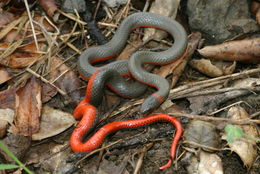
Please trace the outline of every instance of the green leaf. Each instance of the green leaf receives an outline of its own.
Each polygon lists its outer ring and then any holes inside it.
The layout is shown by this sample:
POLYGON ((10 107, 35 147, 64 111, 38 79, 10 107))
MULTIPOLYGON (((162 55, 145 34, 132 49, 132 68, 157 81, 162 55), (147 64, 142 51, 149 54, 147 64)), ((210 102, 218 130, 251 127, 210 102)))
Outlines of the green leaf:
POLYGON ((230 124, 225 127, 225 131, 227 135, 227 141, 230 142, 234 142, 236 138, 237 139, 243 137, 244 137, 244 133, 242 129, 239 127, 234 126, 230 124))
POLYGON ((20 166, 13 164, 0 164, 0 170, 4 170, 11 169, 20 168, 20 166))

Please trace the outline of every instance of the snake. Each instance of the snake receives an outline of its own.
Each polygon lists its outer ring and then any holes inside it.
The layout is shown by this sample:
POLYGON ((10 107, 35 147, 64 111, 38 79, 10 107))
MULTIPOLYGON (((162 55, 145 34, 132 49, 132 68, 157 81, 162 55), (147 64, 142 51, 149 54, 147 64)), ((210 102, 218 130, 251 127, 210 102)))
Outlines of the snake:
MULTIPOLYGON (((147 113, 157 107, 168 98, 170 87, 168 81, 162 77, 148 72, 141 66, 144 64, 165 65, 175 61, 177 57, 183 53, 187 44, 187 36, 183 27, 177 21, 161 15, 145 12, 139 12, 131 15, 124 19, 120 26, 119 26, 111 40, 106 44, 86 49, 80 56, 78 62, 78 68, 80 73, 85 79, 89 79, 95 72, 102 70, 115 70, 116 72, 112 73, 106 85, 113 91, 120 96, 127 98, 135 98, 145 93, 147 85, 157 88, 157 91, 148 97, 141 106, 140 113, 147 113), (130 58, 130 60, 119 60, 100 67, 94 66, 92 65, 95 63, 113 58, 121 52, 125 46, 129 35, 133 29, 141 28, 139 27, 144 27, 160 29, 165 31, 173 37, 174 41, 171 47, 164 51, 159 52, 145 51, 136 51, 130 58), (136 81, 133 82, 125 80, 124 76, 133 77, 136 81)), ((96 105, 100 104, 103 95, 100 90, 93 87, 90 94, 91 104, 96 105)), ((96 81, 103 81, 106 79, 96 79, 96 81)))
MULTIPOLYGON (((165 169, 171 166, 173 160, 176 155, 176 149, 179 141, 181 137, 183 132, 182 127, 180 123, 176 118, 171 116, 167 114, 157 114, 134 120, 128 120, 109 123, 100 128, 97 132, 85 142, 82 142, 84 135, 93 127, 98 114, 97 108, 93 105, 89 103, 90 99, 87 95, 79 104, 74 110, 73 115, 75 119, 81 119, 77 126, 74 130, 70 138, 70 145, 71 149, 75 152, 89 152, 95 149, 100 146, 106 136, 111 133, 123 129, 134 128, 144 126, 156 122, 161 121, 165 121, 170 123, 176 127, 175 135, 172 142, 170 153, 170 158, 167 163, 159 168, 161 170, 165 169)), ((91 90, 91 84, 99 73, 98 71, 93 74, 89 80, 89 83, 86 91, 91 90)))
POLYGON ((176 127, 176 133, 173 139, 171 149, 171 157, 166 164, 159 168, 164 169, 170 166, 176 154, 176 149, 179 140, 182 134, 182 127, 180 123, 176 118, 166 114, 157 114, 148 116, 135 120, 129 120, 110 123, 103 126, 90 138, 86 142, 82 142, 83 136, 94 126, 98 113, 97 108, 102 99, 105 86, 107 86, 117 94, 126 98, 134 98, 143 94, 146 90, 147 84, 158 89, 144 101, 141 107, 141 113, 147 113, 159 106, 168 96, 170 88, 168 81, 157 75, 152 74, 143 69, 143 64, 149 64, 162 65, 171 63, 184 52, 187 44, 187 39, 186 32, 180 24, 174 20, 157 14, 142 12, 135 13, 127 17, 118 28, 113 37, 107 44, 89 48, 82 52, 79 58, 78 64, 80 75, 88 81, 85 97, 74 110, 73 114, 75 119, 81 119, 71 136, 70 141, 70 145, 73 151, 78 152, 84 152, 91 151, 99 147, 105 137, 112 132, 122 129, 139 127, 156 122, 161 121, 169 122, 176 127), (136 52, 131 56, 129 61, 127 60, 116 61, 100 67, 93 66, 95 63, 113 58, 121 52, 125 45, 129 34, 132 30, 141 27, 145 27, 161 29, 167 32, 173 37, 174 41, 173 45, 166 50, 161 52, 141 51, 136 52), (129 82, 123 77, 132 77, 137 82, 129 82))

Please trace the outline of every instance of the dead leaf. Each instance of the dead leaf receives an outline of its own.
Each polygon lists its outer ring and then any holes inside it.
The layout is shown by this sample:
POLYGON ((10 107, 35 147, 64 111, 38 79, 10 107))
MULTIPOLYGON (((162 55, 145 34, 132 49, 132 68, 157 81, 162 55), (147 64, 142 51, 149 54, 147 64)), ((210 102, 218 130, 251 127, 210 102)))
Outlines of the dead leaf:
MULTIPOLYGON (((162 4, 162 1, 160 0, 155 0, 152 4, 150 8, 149 12, 163 15, 164 16, 169 17, 173 19, 177 18, 176 17, 180 2, 180 0, 164 0, 162 4)), ((144 35, 143 40, 146 40, 149 39, 152 35, 155 39, 160 40, 168 35, 167 34, 165 31, 157 30, 149 28, 148 27, 145 31, 144 35)))
MULTIPOLYGON (((38 52, 34 42, 33 44, 33 42, 22 46, 21 46, 15 50, 12 54, 2 59, 1 58, 0 64, 11 68, 23 68, 29 65, 33 62, 37 60, 42 56, 41 52, 38 52)), ((0 46, 0 53, 6 50, 7 50, 10 45, 6 43, 1 43, 0 46)), ((40 49, 43 50, 45 45, 40 42, 40 43, 38 43, 40 49)))
MULTIPOLYGON (((14 15, 11 13, 5 11, 5 12, 0 13, 0 26, 4 26, 4 25, 8 24, 14 20, 14 15)), ((2 29, 1 27, 0 29, 2 29)))
POLYGON ((0 40, 4 38, 8 32, 9 33, 12 29, 13 30, 14 27, 18 25, 18 24, 24 20, 26 20, 24 19, 28 17, 23 16, 15 20, 11 21, 12 22, 7 25, 6 26, 5 28, 1 30, 0 36, 0 40))
POLYGON ((216 130, 216 129, 215 125, 209 122, 198 120, 193 120, 191 121, 190 121, 184 132, 184 137, 187 142, 189 146, 193 147, 197 147, 195 145, 191 144, 188 143, 191 142, 197 143, 210 148, 203 148, 203 150, 210 151, 212 151, 213 148, 218 148, 220 142, 220 138, 216 130))
POLYGON ((210 77, 218 77, 224 75, 232 74, 234 71, 236 66, 236 62, 230 63, 231 62, 216 61, 212 61, 208 59, 192 59, 189 63, 190 66, 196 69, 202 73, 210 77))
MULTIPOLYGON (((26 137, 22 135, 16 134, 9 134, 7 137, 2 140, 4 144, 8 149, 9 150, 19 159, 23 159, 24 155, 27 153, 29 148, 31 144, 31 139, 30 137, 26 137)), ((0 149, 0 150, 1 159, 5 158, 4 159, 9 163, 13 163, 14 162, 12 158, 0 149), (3 155, 3 158, 2 157, 3 155)))
MULTIPOLYGON (((58 57, 52 57, 52 60, 49 75, 45 77, 50 81, 56 80, 54 83, 55 85, 64 91, 70 96, 71 102, 79 103, 82 98, 83 95, 84 97, 84 91, 86 90, 80 87, 84 86, 82 82, 72 70, 65 64, 64 64, 63 60, 58 57)), ((44 91, 50 93, 43 93, 43 98, 45 102, 49 99, 56 94, 56 90, 52 91, 53 88, 49 88, 49 90, 44 91)), ((46 83, 43 88, 46 88, 46 85, 50 86, 46 83)))
POLYGON ((7 68, 0 67, 0 84, 2 84, 11 79, 12 77, 12 75, 5 69, 7 68))
POLYGON ((44 9, 49 16, 53 16, 56 11, 58 8, 56 4, 55 0, 39 0, 39 2, 40 6, 44 9))
MULTIPOLYGON (((257 156, 257 148, 256 143, 255 141, 243 138, 244 139, 237 139, 233 142, 228 142, 228 144, 232 151, 236 152, 240 157, 244 163, 244 165, 248 167, 249 168, 253 165, 255 160, 257 156)), ((233 119, 250 119, 249 114, 241 107, 231 107, 228 112, 228 116, 229 116, 233 119)), ((259 134, 256 126, 252 125, 235 125, 241 128, 245 134, 250 136, 252 137, 259 138, 259 134)))
POLYGON ((198 172, 201 174, 223 174, 222 160, 221 159, 218 155, 202 151, 200 151, 199 158, 200 158, 198 166, 198 172))
POLYGON ((14 111, 12 109, 6 108, 8 109, 0 109, 0 138, 4 137, 6 133, 6 130, 9 123, 10 125, 13 123, 14 115, 14 111))
POLYGON ((159 69, 157 74, 163 77, 167 77, 169 75, 173 74, 172 80, 171 87, 175 86, 177 82, 185 68, 187 64, 187 63, 193 54, 197 47, 201 39, 201 33, 197 32, 195 33, 193 33, 188 36, 188 42, 187 47, 183 54, 175 61, 168 65, 163 66, 159 69))
POLYGON ((248 39, 233 41, 226 42, 218 45, 208 46, 198 50, 198 52, 202 55, 206 57, 218 59, 222 60, 235 61, 242 61, 248 63, 256 63, 260 62, 260 38, 256 38, 252 39, 248 39))
POLYGON ((260 86, 260 79, 258 78, 248 78, 244 79, 241 79, 237 80, 232 83, 232 86, 235 87, 240 88, 238 87, 243 88, 252 88, 258 86, 260 86))
POLYGON ((11 0, 1 0, 0 3, 0 8, 1 8, 9 3, 11 0))
POLYGON ((11 89, 3 90, 5 91, 0 91, 0 109, 4 109, 8 108, 13 109, 15 108, 15 89, 9 88, 11 89))
MULTIPOLYGON (((48 32, 52 32, 54 31, 54 27, 42 16, 35 16, 34 18, 33 16, 34 25, 34 29, 36 33, 38 41, 39 40, 45 37, 44 34, 40 34, 47 31, 48 32)), ((6 35, 4 41, 6 43, 11 43, 15 41, 17 41, 22 38, 23 38, 25 43, 31 42, 34 41, 33 34, 31 27, 29 24, 26 32, 26 36, 24 39, 23 36, 24 34, 18 29, 13 29, 9 32, 6 35)))
POLYGON ((256 1, 252 1, 251 8, 251 12, 256 15, 256 20, 259 26, 260 24, 260 3, 256 1))
POLYGON ((41 110, 42 105, 41 100, 41 87, 34 76, 32 76, 23 87, 19 88, 16 92, 15 99, 16 103, 15 108, 15 127, 18 131, 20 135, 21 134, 25 136, 30 136, 34 133, 38 132, 39 130, 41 110))
POLYGON ((138 47, 141 43, 142 45, 142 41, 140 39, 136 39, 136 40, 132 42, 133 43, 127 45, 117 58, 117 60, 128 60, 133 53, 135 50, 136 52, 136 47, 138 47))
MULTIPOLYGON (((42 26, 40 27, 39 25, 34 25, 35 29, 36 30, 41 31, 42 29, 40 28, 42 27, 47 31, 49 32, 54 31, 54 27, 42 16, 36 16, 32 19, 37 22, 42 26)), ((28 29, 31 29, 31 26, 29 26, 28 29)))
POLYGON ((54 109, 46 105, 46 106, 43 107, 41 119, 40 128, 39 132, 33 134, 32 136, 32 140, 41 140, 49 137, 54 136, 62 132, 71 126, 75 123, 75 120, 73 116, 69 113, 64 112, 59 110, 54 109))

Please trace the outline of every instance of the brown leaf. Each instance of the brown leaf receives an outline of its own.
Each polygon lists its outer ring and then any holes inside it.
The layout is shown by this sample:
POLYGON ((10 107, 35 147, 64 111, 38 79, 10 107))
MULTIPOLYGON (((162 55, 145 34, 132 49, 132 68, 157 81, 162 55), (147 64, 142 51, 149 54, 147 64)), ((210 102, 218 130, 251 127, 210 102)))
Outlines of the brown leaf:
POLYGON ((129 59, 129 58, 134 51, 136 51, 136 47, 138 47, 141 43, 142 45, 142 41, 140 39, 136 39, 136 40, 132 42, 133 43, 127 45, 117 58, 117 60, 125 60, 129 59))
MULTIPOLYGON (((155 0, 151 5, 149 12, 163 15, 169 17, 173 19, 177 18, 176 17, 180 2, 180 0, 164 0, 163 4, 161 0, 155 0)), ((166 36, 167 36, 167 33, 165 31, 152 29, 151 28, 147 28, 145 31, 143 40, 146 40, 152 36, 157 39, 160 40, 166 36)))
POLYGON ((193 120, 191 121, 190 121, 185 130, 183 135, 185 139, 190 147, 197 148, 197 147, 195 144, 198 144, 205 146, 205 147, 201 148, 206 151, 211 151, 214 149, 218 148, 220 143, 220 137, 216 129, 216 126, 213 124, 209 122, 198 120, 193 120), (193 144, 191 143, 196 143, 194 144, 193 144))
POLYGON ((12 124, 13 123, 14 115, 14 111, 11 109, 8 108, 4 109, 0 109, 0 137, 1 139, 4 135, 5 137, 6 131, 8 124, 12 124))
POLYGON ((194 52, 196 50, 199 43, 201 39, 201 33, 197 32, 195 33, 193 33, 188 36, 188 43, 187 47, 185 51, 177 60, 172 63, 168 65, 162 66, 159 70, 157 74, 163 77, 165 77, 171 74, 173 74, 172 82, 171 87, 175 86, 178 80, 185 68, 187 63, 194 52))
POLYGON ((41 87, 34 76, 29 79, 25 85, 16 91, 15 100, 16 101, 15 110, 16 114, 15 115, 15 125, 19 132, 21 134, 25 136, 30 136, 34 133, 38 132, 39 130, 41 110, 42 105, 41 100, 41 87))
MULTIPOLYGON (((16 134, 11 134, 4 138, 3 141, 4 145, 8 147, 7 148, 19 159, 22 159, 26 153, 27 153, 29 148, 31 144, 31 140, 30 137, 26 137, 22 135, 16 134)), ((8 160, 6 161, 9 163, 13 163, 13 159, 8 155, 0 149, 1 160, 2 159, 8 160), (3 156, 4 158, 1 157, 3 156)))
MULTIPOLYGON (((54 27, 42 16, 36 16, 32 19, 35 21, 39 23, 40 25, 41 23, 42 28, 43 26, 45 30, 50 32, 53 31, 54 31, 54 27)), ((34 25, 35 29, 36 30, 42 31, 41 30, 41 29, 39 25, 34 25)), ((31 28, 31 24, 28 28, 30 29, 31 28)))
POLYGON ((224 75, 232 74, 236 66, 236 62, 231 63, 229 62, 217 61, 219 62, 208 60, 210 59, 192 59, 189 63, 190 66, 196 69, 202 73, 210 77, 218 77, 224 75))
POLYGON ((53 16, 55 12, 58 8, 56 4, 55 0, 39 0, 40 5, 46 12, 49 16, 53 16))
POLYGON ((248 39, 227 42, 217 45, 211 46, 207 46, 203 48, 198 50, 199 53, 204 56, 207 57, 224 60, 233 61, 242 61, 248 63, 256 63, 260 62, 260 38, 256 38, 252 39, 248 39))
POLYGON ((5 90, 4 91, 0 91, 0 109, 4 109, 8 108, 13 109, 15 108, 15 89, 10 89, 12 88, 5 90))
POLYGON ((259 26, 260 24, 260 8, 259 8, 256 14, 256 20, 259 26))
MULTIPOLYGON (((51 67, 50 68, 50 72, 47 78, 50 81, 56 80, 54 83, 55 85, 67 93, 72 100, 71 102, 75 102, 75 104, 79 102, 84 94, 85 89, 81 89, 82 86, 84 86, 80 79, 77 76, 67 65, 63 63, 63 60, 58 57, 52 57, 51 67), (57 66, 60 65, 59 67, 57 66)), ((43 93, 43 98, 45 102, 57 93, 55 89, 49 87, 47 88, 45 87, 50 85, 46 84, 45 84, 43 88, 46 88, 43 91, 47 93, 43 93), (50 90, 46 90, 46 89, 49 89, 50 90)))
POLYGON ((6 27, 1 30, 0 36, 0 40, 5 37, 7 33, 8 33, 12 30, 14 30, 12 29, 24 20, 27 18, 24 16, 23 16, 17 19, 12 21, 11 19, 10 24, 9 22, 7 26, 6 24, 6 27))
POLYGON ((8 4, 11 0, 1 0, 0 3, 0 8, 8 4))
MULTIPOLYGON (((0 61, 0 64, 11 68, 23 68, 27 66, 33 62, 41 57, 41 53, 37 51, 35 44, 36 43, 31 43, 20 47, 17 49, 10 55, 4 58, 0 61)), ((0 46, 0 54, 3 50, 4 52, 9 46, 9 44, 3 43, 1 43, 0 46)), ((39 43, 39 47, 42 48, 43 48, 43 44, 41 43, 39 43)))
MULTIPOLYGON (((233 142, 228 142, 229 147, 230 145, 231 150, 237 153, 240 157, 246 166, 250 168, 254 163, 257 156, 257 147, 256 142, 248 139, 242 138, 244 139, 237 139, 233 142)), ((228 112, 228 115, 234 119, 249 119, 250 117, 248 113, 241 107, 231 107, 228 112)), ((235 125, 240 127, 246 135, 257 138, 259 138, 259 135, 258 130, 256 125, 235 125)))
POLYGON ((251 12, 256 15, 256 20, 259 26, 260 24, 260 3, 256 1, 252 1, 251 8, 251 12))
POLYGON ((5 69, 7 68, 0 67, 0 84, 4 83, 12 78, 12 75, 5 69))
MULTIPOLYGON (((2 12, 4 13, 0 13, 0 26, 4 26, 4 25, 8 24, 14 20, 14 15, 8 12, 2 12)), ((1 27, 0 29, 2 29, 1 27)))
POLYGON ((58 134, 62 132, 71 126, 75 123, 75 120, 73 116, 69 113, 64 112, 59 110, 54 109, 48 106, 44 106, 42 110, 42 114, 41 118, 40 129, 38 133, 33 134, 32 139, 33 140, 42 140, 42 139, 57 135, 58 134))
MULTIPOLYGON (((13 43, 11 42, 17 41, 22 38, 24 39, 25 44, 26 43, 34 41, 32 29, 31 31, 31 25, 28 25, 28 29, 26 33, 26 38, 23 38, 23 34, 23 33, 16 29, 13 29, 6 34, 5 37, 4 42, 9 43, 13 43)), ((43 29, 45 33, 45 31, 52 32, 54 31, 54 29, 48 21, 42 16, 35 16, 33 19, 36 24, 34 24, 34 30, 36 31, 37 35, 37 39, 40 40, 40 39, 46 37, 42 34, 39 33, 43 33, 43 29)))

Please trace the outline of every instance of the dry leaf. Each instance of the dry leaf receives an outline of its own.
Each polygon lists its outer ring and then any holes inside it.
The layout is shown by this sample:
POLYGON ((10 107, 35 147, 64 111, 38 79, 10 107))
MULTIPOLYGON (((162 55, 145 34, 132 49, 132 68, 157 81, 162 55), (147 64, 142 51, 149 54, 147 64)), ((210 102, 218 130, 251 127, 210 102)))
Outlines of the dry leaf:
POLYGON ((210 153, 204 152, 205 151, 200 151, 200 156, 199 154, 200 161, 198 165, 198 170, 199 174, 223 174, 222 160, 221 159, 218 155, 210 153))
POLYGON ((42 112, 40 127, 40 131, 32 135, 32 140, 41 140, 49 137, 54 136, 62 132, 71 126, 75 123, 75 120, 73 116, 69 113, 64 112, 59 110, 54 109, 48 106, 44 106, 42 112))
POLYGON ((15 126, 19 133, 25 136, 30 136, 34 133, 38 132, 40 127, 39 128, 40 123, 41 107, 42 103, 41 102, 41 87, 37 81, 37 80, 33 75, 27 82, 24 87, 19 88, 16 92, 15 99, 16 103, 15 108, 15 126))
POLYGON ((235 61, 242 61, 248 63, 256 63, 260 62, 260 38, 256 38, 252 39, 249 39, 233 41, 226 42, 218 45, 211 46, 207 46, 203 48, 198 50, 198 52, 202 55, 206 57, 218 59, 222 60, 235 61))
POLYGON ((260 24, 260 3, 256 1, 252 1, 251 8, 251 12, 255 14, 256 16, 256 20, 259 26, 260 24))
POLYGON ((12 78, 12 75, 5 69, 7 68, 0 67, 0 84, 4 83, 12 78))
POLYGON ((9 3, 11 0, 1 0, 0 3, 0 8, 1 8, 9 3))
MULTIPOLYGON (((14 20, 14 15, 8 12, 3 12, 1 13, 0 14, 0 26, 4 26, 4 25, 8 24, 14 20)), ((2 29, 1 27, 0 29, 2 29)))
MULTIPOLYGON (((35 24, 35 26, 34 24, 35 30, 39 30, 39 31, 43 30, 41 28, 42 26, 45 30, 49 32, 54 31, 54 27, 42 16, 35 16, 33 19, 34 21, 39 23, 41 26, 41 27, 38 25, 35 24)), ((29 29, 31 28, 31 24, 28 28, 29 29)))
POLYGON ((208 59, 192 59, 189 63, 190 66, 196 69, 202 73, 210 77, 218 77, 224 75, 232 74, 234 72, 236 65, 236 64, 234 61, 233 63, 220 61, 212 61, 208 59))
POLYGON ((172 80, 171 87, 175 86, 177 82, 185 68, 190 58, 193 54, 197 47, 201 39, 201 33, 197 32, 195 33, 193 33, 188 36, 188 42, 187 47, 183 54, 175 61, 172 63, 171 64, 160 67, 157 74, 163 77, 165 77, 171 74, 173 74, 172 80))
MULTIPOLYGON (((176 18, 177 13, 179 6, 180 0, 164 0, 162 4, 162 1, 160 0, 155 0, 152 4, 150 9, 149 12, 163 15, 171 18, 174 19, 176 18)), ((157 39, 159 40, 165 37, 166 37, 167 33, 163 31, 152 29, 148 28, 147 30, 146 28, 144 35, 143 40, 147 40, 148 39, 152 36, 157 39)))
MULTIPOLYGON (((64 91, 69 95, 72 100, 72 102, 79 103, 81 99, 81 97, 85 95, 84 94, 85 89, 81 89, 82 86, 84 86, 75 73, 69 67, 64 64, 63 60, 58 57, 52 57, 51 67, 50 68, 50 72, 47 78, 50 81, 56 80, 54 83, 55 85, 64 91), (58 79, 56 78, 59 77, 58 79)), ((50 90, 44 90, 44 92, 49 92, 47 93, 43 93, 43 101, 45 102, 50 99, 50 98, 56 94, 56 90, 52 88, 47 88, 50 90)), ((48 84, 45 84, 43 88, 46 88, 46 85, 49 86, 48 84)))
MULTIPOLYGON (((36 16, 33 18, 34 24, 34 29, 36 33, 38 41, 39 40, 45 37, 44 34, 39 34, 47 31, 48 32, 53 32, 54 30, 53 26, 42 16, 36 16)), ((34 41, 32 29, 31 31, 31 25, 28 25, 28 29, 26 33, 26 37, 24 39, 23 37, 23 32, 20 32, 19 29, 14 29, 7 33, 4 40, 5 43, 11 43, 15 41, 17 41, 22 38, 23 38, 23 41, 26 43, 34 41)))
POLYGON ((132 42, 133 43, 127 45, 117 58, 117 60, 128 60, 133 53, 135 50, 136 52, 136 47, 138 47, 141 43, 142 45, 142 41, 140 39, 136 39, 136 40, 132 42))
MULTIPOLYGON (((8 149, 9 150, 19 159, 23 159, 24 155, 27 153, 29 148, 31 144, 31 139, 30 137, 26 137, 22 135, 16 134, 9 134, 7 137, 2 140, 5 145, 8 149)), ((14 162, 12 158, 0 149, 0 153, 1 159, 5 159, 8 163, 12 163, 14 162), (3 157, 5 158, 2 158, 3 157)))
MULTIPOLYGON (((39 52, 37 52, 37 47, 36 49, 35 43, 31 43, 20 47, 17 49, 10 55, 4 58, 0 61, 0 64, 11 68, 23 68, 29 65, 40 58, 42 54, 39 52)), ((5 43, 1 43, 0 46, 0 53, 6 50, 10 45, 5 43)), ((44 49, 44 45, 42 43, 38 43, 40 49, 44 49)))
POLYGON ((4 109, 8 108, 13 109, 15 108, 15 89, 10 89, 12 88, 5 90, 4 91, 0 91, 0 109, 4 109))
MULTIPOLYGON (((230 145, 231 150, 237 153, 240 157, 246 166, 250 168, 253 164, 257 156, 257 148, 256 143, 255 141, 243 138, 244 139, 237 139, 233 142, 228 142, 229 147, 230 145)), ((241 107, 231 107, 228 112, 228 115, 233 119, 248 119, 250 118, 248 113, 241 107)), ((235 125, 240 127, 246 135, 248 135, 252 137, 259 138, 259 134, 256 126, 252 125, 235 125)))
POLYGON ((53 16, 55 12, 58 8, 56 4, 55 0, 39 0, 39 2, 40 6, 44 9, 49 16, 53 16))
POLYGON ((0 35, 0 40, 4 38, 8 32, 9 33, 12 29, 13 31, 13 28, 21 22, 26 18, 28 18, 23 16, 13 21, 7 25, 6 26, 6 27, 1 30, 0 35))
POLYGON ((258 78, 248 78, 244 79, 240 79, 233 82, 235 83, 232 83, 232 87, 243 88, 252 88, 258 86, 260 86, 260 79, 258 78))
MULTIPOLYGON (((207 147, 212 147, 210 148, 203 148, 203 150, 210 151, 213 149, 211 148, 218 148, 220 142, 220 138, 216 130, 216 129, 215 125, 209 122, 198 120, 194 120, 190 121, 184 132, 184 137, 187 142, 193 142, 197 144, 200 144, 207 147)), ((196 146, 192 144, 187 144, 192 147, 196 147, 196 146)))
POLYGON ((12 109, 6 108, 8 109, 0 109, 0 137, 1 139, 4 135, 5 137, 6 131, 8 124, 12 124, 13 122, 14 115, 14 111, 12 109))

